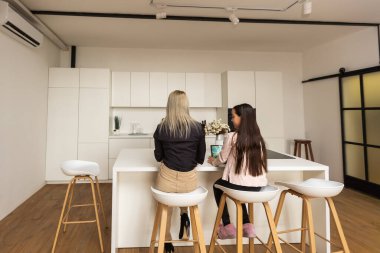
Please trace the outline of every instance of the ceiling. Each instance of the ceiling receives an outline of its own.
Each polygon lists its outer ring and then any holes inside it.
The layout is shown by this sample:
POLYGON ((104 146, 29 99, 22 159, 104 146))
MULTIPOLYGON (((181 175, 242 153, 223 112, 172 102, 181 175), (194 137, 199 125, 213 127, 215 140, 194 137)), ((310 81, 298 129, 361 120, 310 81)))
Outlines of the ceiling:
MULTIPOLYGON (((162 48, 216 50, 278 51, 301 51, 326 42, 366 28, 360 27, 287 25, 281 24, 252 24, 244 23, 234 26, 230 23, 224 23, 189 21, 156 20, 61 16, 37 15, 41 20, 69 45, 84 46, 119 47, 162 48)), ((380 0, 313 0, 313 12, 309 17, 302 16, 302 5, 297 4, 285 12, 246 11, 240 10, 235 13, 240 18, 273 19, 308 20, 380 23, 380 0)), ((137 14, 154 14, 158 11, 149 4, 151 0, 48 0, 20 0, 31 10, 69 11, 82 12, 121 13, 137 14)), ((196 5, 206 5, 227 7, 270 8, 283 9, 295 0, 153 0, 157 3, 163 2, 169 4, 196 5)), ((227 17, 228 13, 224 10, 185 8, 166 8, 167 15, 219 17, 227 17)))

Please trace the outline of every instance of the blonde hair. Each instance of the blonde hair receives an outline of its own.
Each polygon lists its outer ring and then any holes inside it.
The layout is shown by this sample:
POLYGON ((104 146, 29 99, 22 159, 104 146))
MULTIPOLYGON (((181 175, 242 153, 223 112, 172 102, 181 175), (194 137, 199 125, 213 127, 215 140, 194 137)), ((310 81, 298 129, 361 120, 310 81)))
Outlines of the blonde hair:
POLYGON ((160 131, 165 130, 170 136, 177 137, 183 137, 187 138, 190 134, 191 130, 191 126, 195 126, 196 122, 189 114, 189 104, 187 96, 185 92, 179 90, 175 90, 169 94, 166 110, 166 117, 161 121, 160 131))

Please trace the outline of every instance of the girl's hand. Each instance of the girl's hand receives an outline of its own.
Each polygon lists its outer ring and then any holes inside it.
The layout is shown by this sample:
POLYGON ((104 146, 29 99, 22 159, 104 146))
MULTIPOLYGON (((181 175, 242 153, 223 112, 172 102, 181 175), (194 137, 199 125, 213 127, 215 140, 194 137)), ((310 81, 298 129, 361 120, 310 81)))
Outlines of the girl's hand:
POLYGON ((208 161, 209 164, 213 165, 213 163, 215 160, 215 158, 211 156, 209 156, 207 161, 208 161))

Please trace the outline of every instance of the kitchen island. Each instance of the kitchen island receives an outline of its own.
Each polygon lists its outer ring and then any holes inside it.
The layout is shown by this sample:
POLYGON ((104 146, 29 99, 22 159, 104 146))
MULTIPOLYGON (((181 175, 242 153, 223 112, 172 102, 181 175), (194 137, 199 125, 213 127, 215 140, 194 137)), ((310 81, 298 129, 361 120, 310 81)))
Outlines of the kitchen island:
MULTIPOLYGON (((112 217, 111 253, 116 253, 119 248, 149 247, 155 212, 156 204, 152 196, 150 188, 155 182, 159 164, 155 160, 152 149, 123 149, 119 154, 113 167, 112 217)), ((268 150, 268 179, 270 184, 279 181, 300 181, 312 178, 328 179, 329 170, 327 166, 296 157, 275 152, 268 150)), ((214 182, 222 176, 223 168, 213 166, 206 162, 202 165, 197 166, 199 183, 208 189, 209 193, 205 201, 199 205, 206 244, 209 244, 217 211, 217 206, 214 199, 212 188, 214 182)), ((295 196, 287 197, 278 227, 279 230, 290 228, 300 227, 301 219, 301 200, 295 196)), ((324 201, 318 199, 312 201, 316 232, 330 239, 330 226, 329 211, 324 201)), ((255 225, 257 234, 266 239, 269 233, 264 211, 261 205, 255 205, 255 225)), ((178 238, 179 224, 179 208, 174 208, 172 219, 172 230, 173 239, 178 238)), ((326 253, 330 252, 327 242, 317 241, 317 252, 326 253)), ((291 242, 300 242, 299 232, 281 236, 291 242)), ((233 203, 228 200, 231 216, 231 221, 235 221, 235 215, 233 203)), ((279 196, 270 203, 274 213, 279 196)), ((234 244, 235 240, 224 240, 222 244, 234 244)), ((184 241, 181 245, 191 245, 184 241)))

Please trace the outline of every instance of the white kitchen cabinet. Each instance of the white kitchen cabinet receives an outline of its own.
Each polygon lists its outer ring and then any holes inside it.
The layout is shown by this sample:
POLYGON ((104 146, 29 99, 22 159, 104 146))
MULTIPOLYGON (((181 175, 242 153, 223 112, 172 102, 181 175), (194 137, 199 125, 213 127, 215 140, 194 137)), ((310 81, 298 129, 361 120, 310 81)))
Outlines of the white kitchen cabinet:
POLYGON ((111 179, 113 178, 113 167, 115 163, 116 159, 109 159, 108 166, 108 174, 109 172, 108 178, 111 179))
POLYGON ((220 73, 186 73, 186 91, 189 101, 190 107, 221 107, 222 105, 221 77, 220 73))
POLYGON ((149 93, 150 99, 150 107, 166 107, 167 102, 168 86, 168 74, 165 72, 150 72, 150 86, 149 84, 150 89, 149 93))
POLYGON ((221 107, 222 105, 222 99, 221 78, 221 74, 219 73, 205 73, 205 79, 204 77, 205 82, 204 91, 204 106, 207 107, 221 107))
POLYGON ((119 153, 122 149, 129 148, 150 148, 150 142, 151 138, 116 138, 114 139, 109 139, 109 158, 112 159, 116 159, 119 153))
POLYGON ((79 105, 79 137, 78 139, 79 143, 86 143, 101 142, 106 143, 108 142, 109 128, 109 89, 80 88, 79 105))
POLYGON ((173 91, 176 90, 186 91, 186 77, 185 73, 168 73, 168 89, 167 87, 168 95, 173 91))
POLYGON ((108 168, 108 143, 82 143, 78 144, 78 158, 79 160, 90 161, 98 163, 100 168, 100 173, 97 177, 101 180, 107 180, 109 175, 108 168))
POLYGON ((271 150, 284 153, 286 152, 285 147, 285 139, 283 138, 265 138, 264 136, 264 140, 266 144, 266 148, 270 150, 271 150))
POLYGON ((73 68, 50 68, 49 71, 49 87, 65 88, 72 87, 79 87, 79 69, 73 68))
POLYGON ((256 106, 255 84, 255 73, 252 71, 229 71, 223 73, 222 75, 223 82, 227 83, 222 85, 224 89, 223 92, 227 93, 223 95, 227 97, 227 108, 231 108, 238 104, 247 103, 254 107, 256 106))
POLYGON ((259 71, 255 72, 256 88, 256 107, 257 121, 260 128, 261 132, 264 137, 277 138, 284 138, 284 132, 283 97, 282 76, 282 72, 271 72, 259 71))
POLYGON ((110 83, 110 70, 108 69, 104 69, 84 68, 80 68, 80 87, 87 88, 104 88, 109 89, 110 83))
POLYGON ((191 107, 204 107, 205 105, 205 77, 204 73, 186 73, 186 91, 189 101, 190 108, 191 107))
POLYGON ((64 161, 67 160, 77 159, 77 149, 78 127, 78 102, 79 88, 49 88, 48 93, 48 106, 47 129, 47 140, 46 163, 46 180, 49 181, 65 180, 69 178, 63 174, 60 168, 60 164, 64 161))
POLYGON ((131 106, 134 107, 149 107, 149 101, 150 97, 149 94, 150 90, 149 85, 149 72, 131 72, 131 106))
POLYGON ((129 107, 131 104, 131 76, 130 72, 112 72, 112 80, 111 101, 111 106, 116 107, 129 107))

